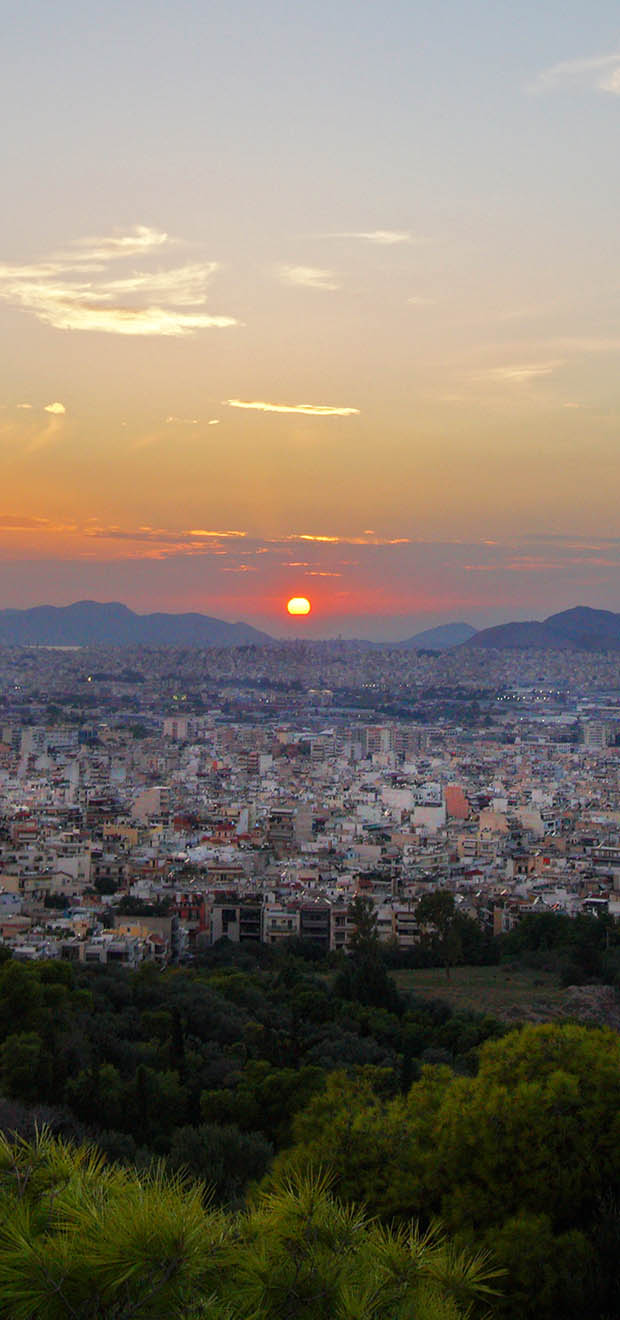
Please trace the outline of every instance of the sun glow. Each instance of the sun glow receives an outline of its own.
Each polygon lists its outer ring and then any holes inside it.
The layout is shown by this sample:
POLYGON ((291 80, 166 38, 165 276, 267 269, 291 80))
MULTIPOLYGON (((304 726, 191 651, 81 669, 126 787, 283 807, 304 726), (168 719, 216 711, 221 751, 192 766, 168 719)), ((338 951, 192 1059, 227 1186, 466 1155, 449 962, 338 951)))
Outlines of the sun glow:
POLYGON ((304 597, 295 597, 288 600, 286 608, 289 614, 295 616, 306 615, 310 613, 311 607, 310 601, 304 597))

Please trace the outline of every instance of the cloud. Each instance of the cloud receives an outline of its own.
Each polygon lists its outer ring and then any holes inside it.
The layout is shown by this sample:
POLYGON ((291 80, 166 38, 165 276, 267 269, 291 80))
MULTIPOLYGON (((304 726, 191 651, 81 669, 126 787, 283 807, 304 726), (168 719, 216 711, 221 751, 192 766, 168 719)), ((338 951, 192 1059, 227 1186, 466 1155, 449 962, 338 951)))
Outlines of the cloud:
POLYGON ((57 523, 45 517, 39 517, 28 515, 0 515, 0 532, 49 532, 54 533, 78 530, 75 523, 57 523))
POLYGON ((620 52, 614 52, 602 56, 588 57, 559 63, 540 72, 530 89, 535 92, 541 92, 557 90, 563 87, 585 87, 608 93, 620 97, 620 52))
MULTIPOLYGON (((115 232, 111 235, 78 239, 72 244, 69 256, 71 260, 108 262, 112 260, 145 254, 174 242, 167 233, 144 225, 137 225, 126 231, 115 232)), ((61 253, 57 255, 61 261, 66 259, 67 254, 61 253)))
POLYGON ((165 420, 165 424, 189 425, 194 426, 198 425, 198 419, 188 418, 182 418, 172 415, 168 415, 165 420))
POLYGON ((360 409, 351 407, 337 407, 324 405, 300 404, 289 405, 262 401, 245 401, 238 399, 230 399, 222 401, 225 405, 239 409, 252 410, 266 413, 299 414, 314 416, 342 416, 359 415, 360 409))
MULTIPOLYGON (((88 524, 79 530, 82 536, 89 540, 120 543, 124 546, 123 553, 131 558, 138 557, 161 559, 185 555, 190 556, 221 556, 230 554, 230 550, 226 548, 226 542, 245 540, 246 532, 239 530, 191 529, 187 530, 145 526, 125 528, 114 525, 88 524)), ((247 555, 248 551, 244 546, 242 554, 247 555)))
POLYGON ((166 271, 145 272, 106 282, 96 296, 99 301, 106 302, 123 294, 146 293, 149 298, 172 302, 179 307, 201 306, 205 301, 208 283, 213 274, 219 269, 219 262, 203 262, 172 268, 166 271))
POLYGON ((32 410, 32 404, 25 402, 17 404, 17 408, 21 410, 32 410))
POLYGON ((333 272, 319 268, 304 266, 282 266, 280 270, 280 277, 283 282, 296 286, 327 291, 335 291, 341 288, 341 284, 336 279, 333 272))
POLYGON ((50 403, 43 408, 45 412, 58 416, 65 415, 66 413, 66 408, 64 404, 58 401, 50 403))
POLYGON ((236 319, 224 316, 212 316, 207 314, 187 315, 157 307, 150 307, 143 310, 137 310, 120 307, 105 309, 79 307, 62 310, 53 310, 51 314, 39 314, 39 319, 46 321, 56 328, 113 333, 124 335, 181 337, 197 330, 213 328, 228 328, 239 324, 236 319))
POLYGON ((549 376, 554 370, 563 365, 560 360, 537 363, 512 364, 491 368, 475 374, 475 378, 492 381, 521 384, 531 380, 549 376))
POLYGON ((246 537, 246 532, 241 530, 216 530, 218 531, 203 529, 190 529, 188 535, 198 538, 236 539, 246 537))
POLYGON ((294 542, 302 543, 309 542, 332 545, 340 544, 365 546, 390 546, 411 544, 410 538, 386 538, 375 535, 349 536, 303 533, 293 533, 285 536, 273 539, 274 543, 282 544, 294 542))
POLYGON ((392 246, 423 241, 415 236, 409 231, 383 230, 373 231, 348 231, 326 235, 324 237, 353 239, 363 241, 379 246, 392 246))
POLYGON ((239 324, 235 317, 210 314, 205 307, 209 282, 219 267, 217 262, 204 261, 155 270, 129 270, 125 276, 106 278, 110 262, 138 257, 145 259, 172 241, 167 234, 137 225, 128 233, 77 241, 69 250, 37 263, 22 265, 0 265, 0 300, 31 313, 39 320, 57 329, 91 331, 128 335, 181 337, 208 328, 227 328, 239 324))
POLYGON ((416 306, 428 306, 435 305, 436 301, 435 299, 419 296, 412 296, 407 299, 408 304, 416 306))
POLYGON ((211 418, 213 419, 209 419, 208 424, 209 426, 213 426, 221 424, 220 423, 220 419, 216 418, 211 418))

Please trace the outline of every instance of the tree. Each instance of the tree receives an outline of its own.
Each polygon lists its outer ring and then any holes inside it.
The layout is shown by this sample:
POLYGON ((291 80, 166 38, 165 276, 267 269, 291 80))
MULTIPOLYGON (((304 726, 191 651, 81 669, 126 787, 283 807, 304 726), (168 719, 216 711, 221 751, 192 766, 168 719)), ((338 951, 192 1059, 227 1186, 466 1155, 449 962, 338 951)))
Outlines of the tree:
POLYGON ((459 960, 462 954, 462 947, 457 925, 457 914, 455 908, 454 896, 448 890, 437 890, 423 895, 416 908, 416 918, 419 926, 431 928, 426 937, 436 946, 438 954, 445 967, 446 977, 450 980, 450 970, 459 960))
POLYGON ((52 1070, 52 1062, 41 1038, 36 1032, 20 1032, 8 1037, 0 1048, 0 1075, 4 1092, 9 1097, 31 1102, 37 1102, 46 1097, 52 1070))
POLYGON ((494 1297, 498 1275, 486 1254, 460 1251, 438 1232, 422 1235, 410 1226, 394 1232, 371 1223, 362 1208, 342 1205, 331 1194, 326 1176, 295 1179, 261 1194, 250 1211, 230 1216, 204 1205, 203 1188, 156 1172, 138 1174, 107 1166, 94 1150, 55 1141, 45 1131, 32 1143, 0 1137, 0 1313, 15 1320, 147 1320, 287 1320, 406 1320, 463 1320, 494 1297))
POLYGON ((174 1132, 168 1159, 172 1169, 189 1171, 192 1177, 204 1181, 217 1204, 238 1204, 246 1185, 263 1177, 273 1157, 273 1148, 263 1135, 257 1132, 243 1132, 234 1125, 203 1124, 198 1127, 184 1126, 174 1132))
POLYGON ((402 1012, 403 1005, 394 982, 388 973, 379 941, 375 905, 369 897, 358 895, 349 904, 348 915, 352 930, 349 940, 349 958, 336 979, 334 987, 336 994, 346 998, 356 1000, 363 1004, 386 1008, 398 1013, 402 1012))
POLYGON ((348 910, 348 919, 352 926, 352 930, 349 939, 349 952, 353 957, 366 958, 377 955, 379 947, 377 915, 375 906, 371 898, 357 894, 350 903, 348 910))
POLYGON ((599 1306, 599 1298, 617 1297, 617 1245, 620 1240, 620 1118, 617 1101, 620 1090, 620 1039, 615 1032, 568 1024, 547 1024, 514 1031, 481 1047, 479 1071, 475 1077, 456 1077, 448 1067, 425 1067, 406 1097, 382 1100, 357 1080, 332 1074, 325 1090, 293 1122, 294 1147, 276 1158, 276 1173, 327 1165, 333 1169, 338 1192, 346 1198, 359 1197, 385 1221, 419 1219, 428 1224, 439 1214, 448 1230, 470 1246, 481 1241, 492 1249, 515 1286, 509 1285, 500 1312, 511 1320, 575 1320, 587 1313, 600 1317, 614 1313, 614 1306, 599 1306), (572 1292, 569 1275, 571 1260, 576 1274, 572 1292))

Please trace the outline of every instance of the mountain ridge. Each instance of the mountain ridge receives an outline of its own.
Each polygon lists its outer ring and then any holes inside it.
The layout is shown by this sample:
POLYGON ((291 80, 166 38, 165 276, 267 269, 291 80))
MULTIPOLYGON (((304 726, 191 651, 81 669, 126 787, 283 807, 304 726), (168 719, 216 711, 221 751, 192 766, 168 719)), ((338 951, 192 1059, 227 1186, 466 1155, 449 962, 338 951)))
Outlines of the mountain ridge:
POLYGON ((480 631, 461 645, 468 648, 525 650, 530 649, 579 650, 594 652, 609 650, 620 650, 620 613, 583 606, 576 606, 549 616, 542 621, 510 622, 480 631))
POLYGON ((468 641, 476 634, 477 630, 471 625, 465 622, 450 623, 427 629, 411 637, 393 644, 395 649, 425 649, 439 651, 443 651, 462 644, 468 641))
POLYGON ((274 642, 270 635, 242 622, 231 623, 198 613, 169 614, 161 612, 139 615, 120 602, 101 602, 82 600, 67 606, 37 606, 26 609, 0 609, 0 645, 135 645, 206 646, 265 645, 274 642))

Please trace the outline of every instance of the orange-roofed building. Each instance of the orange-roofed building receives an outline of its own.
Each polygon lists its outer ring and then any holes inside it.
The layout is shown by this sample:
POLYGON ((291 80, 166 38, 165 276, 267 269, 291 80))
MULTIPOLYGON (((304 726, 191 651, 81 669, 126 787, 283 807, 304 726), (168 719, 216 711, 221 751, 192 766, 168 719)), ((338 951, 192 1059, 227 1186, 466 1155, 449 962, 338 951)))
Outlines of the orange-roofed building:
POLYGON ((447 816, 461 820, 467 820, 471 812, 471 806, 463 790, 460 786, 453 785, 445 787, 445 804, 447 816))

